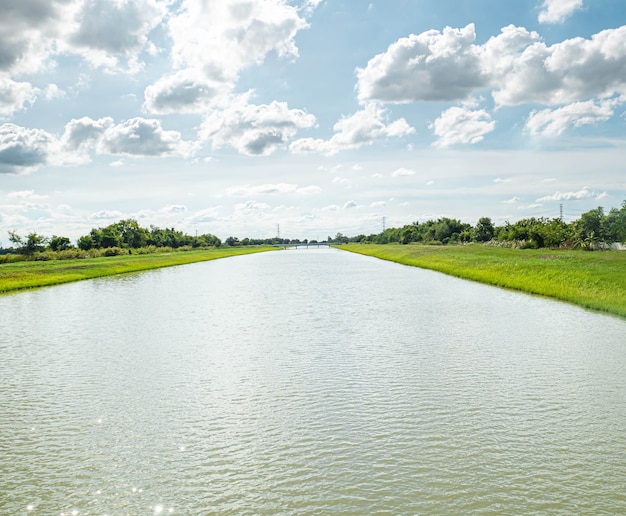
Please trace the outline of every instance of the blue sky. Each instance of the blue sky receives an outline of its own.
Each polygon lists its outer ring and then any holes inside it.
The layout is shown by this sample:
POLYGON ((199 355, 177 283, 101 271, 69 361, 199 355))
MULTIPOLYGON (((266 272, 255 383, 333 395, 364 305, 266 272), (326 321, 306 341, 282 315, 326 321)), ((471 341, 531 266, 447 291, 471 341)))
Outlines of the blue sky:
POLYGON ((533 216, 558 217, 562 206, 567 221, 596 206, 619 207, 626 196, 626 11, 621 0, 419 0, 354 1, 337 0, 0 0, 0 241, 8 246, 7 231, 76 237, 124 218, 135 218, 142 224, 225 236, 272 237, 279 231, 282 237, 318 239, 341 232, 348 235, 377 233, 386 228, 446 216, 474 224, 484 215, 499 223, 533 216))

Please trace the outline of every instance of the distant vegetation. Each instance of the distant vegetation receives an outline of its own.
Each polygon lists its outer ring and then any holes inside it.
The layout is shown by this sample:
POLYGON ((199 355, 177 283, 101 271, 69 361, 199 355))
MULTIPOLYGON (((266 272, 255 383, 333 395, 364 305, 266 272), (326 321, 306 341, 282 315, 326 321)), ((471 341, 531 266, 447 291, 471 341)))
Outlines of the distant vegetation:
MULTIPOLYGON (((582 214, 578 220, 568 223, 559 218, 528 218, 498 226, 488 217, 480 218, 475 226, 447 217, 409 224, 399 228, 389 228, 378 234, 346 236, 341 233, 327 239, 328 243, 343 244, 347 243, 400 244, 418 243, 446 245, 450 244, 481 243, 495 246, 538 249, 543 248, 578 249, 591 250, 604 249, 617 242, 626 242, 626 200, 619 209, 613 208, 606 213, 599 207, 582 214)), ((49 238, 34 232, 22 237, 14 231, 9 231, 9 239, 13 246, 8 249, 0 249, 0 263, 28 260, 43 260, 85 258, 131 254, 147 254, 166 251, 216 248, 221 246, 240 247, 284 244, 317 243, 313 241, 275 238, 262 239, 229 237, 222 243, 219 238, 211 234, 191 236, 173 228, 141 227, 135 219, 125 219, 105 227, 92 229, 89 234, 81 236, 74 245, 69 238, 55 235, 49 238)))
POLYGON ((191 236, 172 228, 163 229, 153 226, 148 229, 140 226, 135 219, 125 219, 105 227, 92 229, 89 234, 81 236, 74 245, 68 237, 54 235, 49 238, 34 232, 22 237, 14 231, 9 231, 9 240, 14 244, 12 248, 3 250, 4 254, 0 258, 0 263, 27 260, 37 260, 41 261, 59 259, 92 258, 104 256, 116 256, 130 254, 147 254, 177 250, 182 251, 220 247, 222 244, 219 238, 210 234, 191 236))
POLYGON ((605 248, 616 242, 626 242, 626 200, 620 209, 613 208, 607 214, 601 206, 582 214, 579 219, 568 224, 559 218, 527 218, 514 223, 506 223, 501 226, 494 225, 489 217, 482 217, 475 226, 451 218, 440 218, 436 221, 430 220, 423 223, 418 222, 398 228, 390 228, 378 234, 349 237, 339 234, 334 238, 342 243, 369 243, 382 244, 395 243, 406 244, 414 242, 429 244, 489 243, 500 246, 537 249, 542 248, 582 249, 591 250, 605 248))

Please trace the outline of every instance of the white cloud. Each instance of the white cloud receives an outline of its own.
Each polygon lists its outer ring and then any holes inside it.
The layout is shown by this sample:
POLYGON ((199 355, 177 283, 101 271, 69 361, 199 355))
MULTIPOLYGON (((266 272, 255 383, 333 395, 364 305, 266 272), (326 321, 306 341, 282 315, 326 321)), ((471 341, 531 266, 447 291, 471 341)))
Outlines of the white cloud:
POLYGON ((214 222, 219 219, 219 213, 222 207, 219 206, 212 207, 203 209, 196 212, 189 219, 190 224, 197 224, 210 222, 214 222))
POLYGON ((114 126, 113 118, 107 117, 96 120, 85 117, 78 119, 73 119, 66 124, 64 133, 61 140, 67 154, 73 162, 77 164, 89 162, 91 158, 90 155, 99 144, 107 130, 114 126))
POLYGON ((503 201, 502 202, 506 204, 514 204, 519 203, 521 199, 519 197, 515 196, 510 199, 503 201))
POLYGON ((146 49, 150 53, 156 52, 148 38, 150 31, 160 24, 167 12, 167 4, 156 0, 84 0, 75 19, 75 31, 71 32, 62 43, 61 49, 81 55, 95 66, 100 66, 112 70, 119 69, 122 58, 127 71, 138 72, 143 68, 139 60, 139 54, 146 49))
POLYGON ((169 205, 162 207, 159 211, 160 213, 169 214, 176 214, 183 213, 187 211, 187 207, 184 205, 169 205))
POLYGON ((269 104, 259 105, 247 104, 247 95, 243 95, 237 102, 223 110, 217 109, 205 116, 199 133, 201 139, 212 141, 213 148, 220 148, 226 146, 232 146, 240 153, 248 155, 268 155, 282 147, 301 129, 312 127, 315 123, 315 117, 302 110, 294 109, 289 109, 287 103, 275 101, 269 104))
POLYGON ((10 117, 16 112, 25 108, 27 104, 32 105, 36 100, 38 90, 27 82, 17 82, 0 75, 0 117, 10 117))
POLYGON ((7 196, 10 199, 23 200, 36 201, 45 199, 50 196, 45 195, 35 194, 34 190, 23 190, 21 191, 10 192, 7 196))
POLYGON ((160 114, 181 113, 193 113, 206 111, 211 103, 220 102, 225 103, 224 97, 234 85, 207 79, 193 69, 186 69, 171 75, 164 76, 154 84, 147 87, 144 93, 145 100, 143 109, 150 113, 160 114))
MULTIPOLYGON (((362 102, 402 103, 422 101, 465 100, 483 91, 490 91, 498 107, 535 103, 552 106, 560 106, 593 99, 610 99, 621 104, 626 98, 626 26, 605 30, 593 35, 590 39, 572 38, 550 46, 541 41, 539 34, 511 25, 503 28, 500 33, 479 46, 474 43, 476 36, 474 26, 470 24, 460 29, 446 28, 441 32, 433 30, 399 39, 384 52, 371 59, 365 68, 357 69, 357 85, 358 99, 362 102)), ((483 115, 478 135, 491 126, 483 115)), ((464 141, 466 137, 459 134, 454 140, 464 141)), ((445 137, 441 143, 446 144, 445 137)))
POLYGON ((597 195, 587 187, 583 187, 581 190, 574 192, 556 192, 552 195, 538 198, 536 202, 562 201, 563 200, 578 200, 592 198, 597 195))
POLYGON ((610 119, 614 113, 613 107, 614 102, 608 101, 597 103, 591 100, 590 101, 574 103, 554 110, 548 109, 531 112, 526 123, 526 129, 532 134, 537 134, 553 136, 562 134, 569 126, 578 127, 610 119))
POLYGON ((50 162, 54 154, 54 148, 58 143, 55 137, 46 131, 35 129, 29 129, 12 124, 2 124, 0 128, 0 173, 13 173, 30 172, 50 162))
POLYGON ((307 21, 300 17, 296 8, 281 0, 266 0, 262 2, 252 2, 245 0, 222 0, 218 2, 208 2, 201 0, 183 0, 180 9, 169 21, 169 27, 173 43, 172 53, 175 65, 181 68, 192 68, 202 71, 205 77, 217 81, 232 82, 237 79, 240 71, 247 66, 261 63, 271 51, 282 57, 298 56, 294 38, 299 31, 308 27, 307 21))
POLYGON ((591 39, 574 38, 549 46, 537 41, 507 56, 501 56, 510 66, 501 68, 502 73, 494 76, 493 81, 498 89, 492 93, 496 103, 500 105, 516 105, 534 102, 549 105, 563 105, 595 97, 604 98, 626 94, 626 25, 618 28, 605 30, 592 36, 591 39))
POLYGON ((348 201, 343 205, 343 209, 349 209, 357 207, 357 203, 353 201, 348 201))
POLYGON ((280 183, 276 184, 246 185, 231 188, 226 191, 227 195, 232 196, 242 196, 247 197, 261 195, 280 194, 291 193, 298 190, 298 185, 286 183, 280 183))
POLYGON ((133 156, 157 156, 162 157, 175 155, 182 156, 188 156, 193 151, 192 146, 183 140, 181 134, 176 131, 167 131, 162 128, 159 120, 147 119, 137 117, 106 129, 98 146, 99 153, 133 156))
POLYGON ((390 175, 393 177, 404 177, 411 176, 415 175, 415 171, 411 169, 403 168, 398 168, 390 175))
POLYGON ((307 138, 296 140, 289 146, 294 153, 317 152, 332 155, 342 150, 353 149, 371 144, 380 139, 406 136, 414 133, 415 129, 408 124, 403 117, 387 124, 385 109, 375 103, 370 103, 363 109, 350 116, 340 119, 333 127, 335 133, 330 140, 307 138))
POLYGON ((458 30, 447 26, 442 32, 434 30, 402 38, 388 47, 387 51, 372 58, 365 67, 356 69, 358 98, 362 102, 374 101, 397 103, 425 100, 435 101, 464 99, 470 96, 475 89, 488 85, 488 78, 484 76, 478 47, 472 44, 476 38, 474 25, 470 24, 458 30))
POLYGON ((73 0, 21 0, 3 4, 2 8, 3 14, 0 18, 0 70, 17 74, 33 73, 46 65, 50 54, 54 51, 58 39, 62 37, 67 28, 67 20, 72 20, 80 6, 80 2, 73 0))
POLYGON ((3 8, 3 15, 0 20, 0 69, 17 74, 32 73, 49 66, 52 58, 60 54, 74 54, 83 57, 93 65, 113 70, 123 66, 125 70, 135 72, 141 69, 139 56, 142 51, 154 52, 148 37, 150 31, 160 23, 166 14, 167 3, 156 0, 22 0, 13 2, 10 7, 3 8))
POLYGON ((473 110, 466 107, 451 107, 443 112, 429 127, 433 130, 438 139, 434 144, 436 147, 447 147, 456 144, 474 144, 483 140, 485 135, 491 132, 495 129, 495 122, 491 120, 490 114, 484 110, 473 110))
POLYGON ((298 188, 296 193, 303 195, 312 195, 319 194, 322 190, 322 188, 316 185, 310 185, 310 186, 298 188))
POLYGON ((562 23, 576 11, 582 8, 583 0, 544 0, 538 19, 540 23, 562 23))
POLYGON ((105 210, 101 210, 94 213, 89 216, 90 219, 99 221, 102 220, 110 220, 123 218, 123 213, 119 211, 105 210))

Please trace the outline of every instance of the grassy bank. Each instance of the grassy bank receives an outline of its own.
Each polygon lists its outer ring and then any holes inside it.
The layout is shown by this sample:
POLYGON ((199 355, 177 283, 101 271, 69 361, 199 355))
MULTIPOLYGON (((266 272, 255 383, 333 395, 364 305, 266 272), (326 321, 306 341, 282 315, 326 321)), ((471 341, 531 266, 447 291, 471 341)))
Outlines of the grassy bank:
POLYGON ((178 252, 128 255, 70 260, 38 261, 8 263, 0 265, 0 293, 4 293, 31 288, 41 287, 100 277, 192 263, 245 254, 267 251, 272 248, 262 247, 236 247, 178 252))
POLYGON ((626 252, 618 251, 600 252, 510 249, 478 245, 455 246, 348 244, 338 248, 412 266, 435 270, 451 275, 483 283, 550 297, 586 307, 626 317, 626 252))

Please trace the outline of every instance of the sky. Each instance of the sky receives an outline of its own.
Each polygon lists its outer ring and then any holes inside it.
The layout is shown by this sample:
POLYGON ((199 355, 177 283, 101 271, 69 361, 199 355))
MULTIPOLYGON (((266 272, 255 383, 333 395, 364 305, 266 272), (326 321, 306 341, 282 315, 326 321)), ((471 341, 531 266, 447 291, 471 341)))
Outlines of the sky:
POLYGON ((322 239, 340 233, 353 236, 446 216, 472 224, 485 215, 497 224, 532 217, 575 219, 596 206, 619 207, 626 198, 626 13, 623 0, 291 0, 0 0, 0 244, 8 245, 8 231, 77 237, 122 219, 134 218, 143 226, 173 227, 184 232, 228 237, 322 239))

